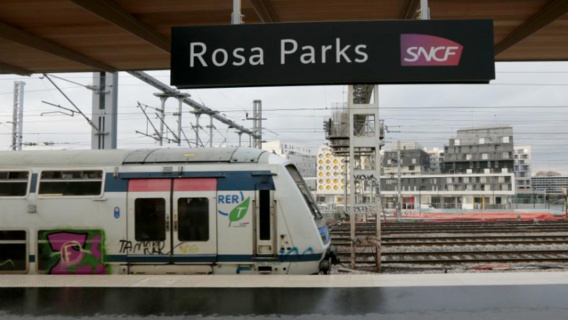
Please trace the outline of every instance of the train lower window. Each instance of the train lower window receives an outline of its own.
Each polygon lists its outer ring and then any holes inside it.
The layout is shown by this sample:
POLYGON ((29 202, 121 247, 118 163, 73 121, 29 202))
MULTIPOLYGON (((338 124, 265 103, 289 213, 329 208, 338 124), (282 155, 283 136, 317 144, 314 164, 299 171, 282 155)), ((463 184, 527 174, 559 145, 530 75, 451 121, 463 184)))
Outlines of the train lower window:
POLYGON ((0 274, 9 273, 27 273, 27 232, 23 230, 0 230, 0 274))
POLYGON ((51 196, 98 196, 102 194, 103 178, 103 170, 62 170, 60 171, 45 171, 41 172, 38 193, 40 195, 51 196))
POLYGON ((166 238, 165 224, 166 218, 166 203, 164 198, 140 198, 135 200, 135 241, 164 241, 166 238))
POLYGON ((209 241, 209 200, 206 198, 178 198, 178 220, 179 224, 178 233, 178 241, 209 241))
POLYGON ((17 197, 26 196, 28 191, 29 171, 0 171, 0 197, 17 197))

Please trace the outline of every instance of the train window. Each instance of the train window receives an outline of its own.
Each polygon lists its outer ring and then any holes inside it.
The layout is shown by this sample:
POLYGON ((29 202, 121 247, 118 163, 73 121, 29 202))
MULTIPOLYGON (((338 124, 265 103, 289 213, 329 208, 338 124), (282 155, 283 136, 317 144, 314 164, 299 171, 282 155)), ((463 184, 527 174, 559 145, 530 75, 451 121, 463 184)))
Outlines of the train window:
POLYGON ((178 198, 178 219, 179 223, 178 236, 178 240, 183 241, 209 241, 209 200, 206 198, 178 198))
POLYGON ((296 184, 302 194, 304 199, 310 210, 315 219, 321 219, 323 218, 320 211, 315 202, 310 191, 309 190, 304 180, 301 175, 293 165, 287 165, 286 168, 296 184))
POLYGON ((38 195, 64 196, 96 196, 101 195, 103 184, 103 170, 60 170, 58 171, 42 171, 39 186, 38 195))
POLYGON ((23 230, 0 230, 0 274, 7 273, 27 273, 27 232, 23 230))
POLYGON ((166 203, 164 198, 140 198, 135 200, 135 241, 164 241, 166 237, 165 225, 166 215, 166 203))
POLYGON ((271 240, 271 232, 270 209, 270 190, 259 190, 259 240, 271 240))
POLYGON ((0 171, 0 197, 11 197, 26 196, 28 191, 29 171, 0 171))

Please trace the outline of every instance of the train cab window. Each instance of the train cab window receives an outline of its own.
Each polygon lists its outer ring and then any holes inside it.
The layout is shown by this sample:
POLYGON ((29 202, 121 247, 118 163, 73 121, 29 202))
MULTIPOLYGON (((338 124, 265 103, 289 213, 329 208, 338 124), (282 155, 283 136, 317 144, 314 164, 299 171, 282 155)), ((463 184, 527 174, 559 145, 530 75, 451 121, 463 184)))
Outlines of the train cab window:
POLYGON ((103 170, 59 170, 57 171, 42 171, 41 173, 38 192, 39 195, 50 196, 98 196, 102 194, 103 180, 103 170))
POLYGON ((179 241, 209 241, 209 200, 206 198, 178 198, 178 219, 179 223, 178 236, 179 241))
POLYGON ((166 238, 166 203, 164 198, 140 198, 135 200, 134 206, 135 208, 135 241, 164 241, 166 238))
POLYGON ((24 230, 0 230, 0 274, 11 273, 27 273, 27 232, 24 230))
POLYGON ((0 171, 0 197, 17 197, 26 196, 28 191, 29 173, 28 171, 0 171))
POLYGON ((300 173, 298 171, 293 165, 287 165, 286 168, 289 173, 295 182, 311 212, 315 219, 322 219, 323 217, 306 184, 300 173))

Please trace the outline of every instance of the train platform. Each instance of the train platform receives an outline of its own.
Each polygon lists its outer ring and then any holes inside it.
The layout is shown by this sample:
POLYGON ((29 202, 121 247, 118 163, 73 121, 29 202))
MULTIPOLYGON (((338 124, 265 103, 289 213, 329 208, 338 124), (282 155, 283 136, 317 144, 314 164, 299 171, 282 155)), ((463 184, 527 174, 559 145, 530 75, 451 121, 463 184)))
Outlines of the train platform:
POLYGON ((139 275, 117 276, 41 276, 0 275, 0 319, 75 319, 144 319, 148 318, 191 319, 387 319, 423 320, 508 319, 514 320, 533 319, 565 319, 568 311, 568 272, 520 272, 514 273, 422 274, 389 275, 383 274, 308 276, 184 276, 169 275, 151 276, 139 275))
POLYGON ((189 288, 317 288, 344 287, 386 287, 459 286, 500 285, 548 285, 559 284, 568 285, 568 272, 505 272, 501 273, 459 273, 437 274, 345 274, 323 275, 75 275, 71 276, 61 275, 0 275, 0 288, 15 287, 107 287, 111 288, 122 287, 189 288))

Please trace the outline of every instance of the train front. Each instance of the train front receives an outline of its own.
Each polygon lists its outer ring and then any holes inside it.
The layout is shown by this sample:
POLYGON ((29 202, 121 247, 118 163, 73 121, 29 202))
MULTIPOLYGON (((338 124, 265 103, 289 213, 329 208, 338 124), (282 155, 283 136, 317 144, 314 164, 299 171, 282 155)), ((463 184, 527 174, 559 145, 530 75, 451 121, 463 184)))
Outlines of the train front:
MULTIPOLYGON (((294 183, 289 185, 295 192, 288 190, 287 194, 292 195, 297 195, 293 200, 283 203, 284 214, 289 222, 288 227, 294 241, 294 247, 302 246, 304 253, 314 253, 314 256, 318 256, 317 263, 317 269, 310 273, 317 273, 326 274, 330 273, 332 264, 339 263, 335 249, 331 244, 331 238, 328 227, 305 181, 297 169, 293 164, 287 162, 282 164, 294 183)), ((309 257, 305 257, 306 262, 309 257)))

